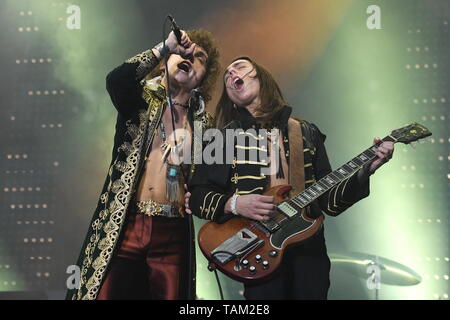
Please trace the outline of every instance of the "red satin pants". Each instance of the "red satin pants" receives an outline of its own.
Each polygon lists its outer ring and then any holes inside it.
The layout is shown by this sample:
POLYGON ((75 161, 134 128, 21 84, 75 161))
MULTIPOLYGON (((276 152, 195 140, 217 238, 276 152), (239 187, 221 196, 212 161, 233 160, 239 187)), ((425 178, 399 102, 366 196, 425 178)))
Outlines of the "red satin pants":
POLYGON ((97 297, 98 300, 129 299, 163 299, 168 300, 185 299, 184 295, 189 279, 187 269, 189 244, 188 225, 187 219, 182 218, 150 217, 143 214, 136 214, 128 212, 125 226, 115 254, 112 259, 97 297))

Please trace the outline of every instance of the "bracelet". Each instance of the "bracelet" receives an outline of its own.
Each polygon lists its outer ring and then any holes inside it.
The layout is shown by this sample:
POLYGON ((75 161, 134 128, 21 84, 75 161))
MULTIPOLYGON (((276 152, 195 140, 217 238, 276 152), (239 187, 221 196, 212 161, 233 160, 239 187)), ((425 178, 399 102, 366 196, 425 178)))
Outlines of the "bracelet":
POLYGON ((241 195, 235 194, 234 194, 231 199, 230 208, 231 206, 231 211, 233 214, 234 215, 238 215, 238 212, 236 210, 237 198, 241 195))
POLYGON ((169 48, 163 44, 165 43, 163 42, 161 42, 153 48, 160 52, 161 58, 161 59, 165 58, 165 57, 169 51, 169 48))

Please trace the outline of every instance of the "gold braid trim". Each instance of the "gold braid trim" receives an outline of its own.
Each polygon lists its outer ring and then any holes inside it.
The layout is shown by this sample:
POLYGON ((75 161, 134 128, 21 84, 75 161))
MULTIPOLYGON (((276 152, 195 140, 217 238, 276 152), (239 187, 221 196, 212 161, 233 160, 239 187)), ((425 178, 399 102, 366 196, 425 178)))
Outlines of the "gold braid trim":
POLYGON ((265 138, 261 135, 256 136, 253 134, 249 132, 243 131, 244 132, 240 131, 239 130, 239 135, 248 135, 255 139, 256 140, 261 140, 265 138))
POLYGON ((331 200, 330 197, 333 191, 336 191, 336 187, 333 187, 330 191, 328 195, 328 210, 332 212, 337 214, 338 213, 340 212, 334 210, 330 208, 330 204, 331 200))
POLYGON ((250 194, 254 192, 255 191, 259 190, 263 190, 263 187, 257 187, 251 190, 245 191, 246 190, 240 191, 237 189, 236 188, 236 192, 234 193, 239 194, 250 194))
POLYGON ((351 205, 354 203, 349 202, 344 200, 344 196, 343 196, 346 186, 348 182, 352 176, 346 179, 344 184, 341 190, 341 197, 340 201, 345 204, 351 205))
POLYGON ((264 161, 260 162, 256 161, 242 160, 236 160, 235 163, 238 164, 248 164, 257 165, 266 166, 270 165, 268 163, 264 161))
MULTIPOLYGON (((212 193, 213 193, 213 191, 209 191, 211 192, 208 192, 204 198, 203 204, 204 205, 200 206, 199 210, 200 208, 200 213, 203 217, 203 212, 205 211, 206 207, 206 200, 208 196, 212 193)), ((206 215, 207 217, 208 212, 207 210, 206 215)))
POLYGON ((209 218, 212 220, 214 219, 215 214, 219 201, 226 195, 221 194, 220 196, 213 207, 212 208, 211 207, 212 211, 209 218))
POLYGON ((267 150, 264 146, 262 147, 250 146, 246 146, 236 145, 237 150, 238 149, 247 150, 255 150, 262 151, 266 152, 267 150))
POLYGON ((238 173, 235 173, 233 177, 229 180, 232 182, 236 184, 238 183, 238 180, 246 179, 257 180, 261 180, 267 178, 263 175, 259 176, 248 175, 244 176, 239 176, 238 173))
MULTIPOLYGON (((219 195, 219 196, 222 194, 218 193, 215 193, 211 198, 207 211, 208 211, 209 215, 207 213, 207 218, 210 218, 212 214, 211 209, 215 211, 215 207, 211 208, 211 206, 213 202, 215 197, 219 195)), ((220 197, 219 198, 220 200, 220 197)))

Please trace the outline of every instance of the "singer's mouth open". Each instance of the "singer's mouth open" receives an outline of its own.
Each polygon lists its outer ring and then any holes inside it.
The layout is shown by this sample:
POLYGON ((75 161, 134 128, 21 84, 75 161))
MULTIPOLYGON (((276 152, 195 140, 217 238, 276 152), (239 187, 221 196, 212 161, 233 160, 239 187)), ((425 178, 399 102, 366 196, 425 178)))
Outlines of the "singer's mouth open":
POLYGON ((233 85, 234 89, 238 90, 242 89, 243 85, 244 85, 244 81, 240 78, 238 77, 233 80, 233 85))
POLYGON ((191 66, 188 62, 184 61, 178 64, 178 68, 184 72, 189 73, 190 69, 191 71, 191 66))

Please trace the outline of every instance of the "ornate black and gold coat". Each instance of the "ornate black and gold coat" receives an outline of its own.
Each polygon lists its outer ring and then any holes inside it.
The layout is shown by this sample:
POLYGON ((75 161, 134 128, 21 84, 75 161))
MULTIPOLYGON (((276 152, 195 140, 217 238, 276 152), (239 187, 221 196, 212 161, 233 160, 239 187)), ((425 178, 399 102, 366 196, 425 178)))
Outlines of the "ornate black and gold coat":
MULTIPOLYGON (((194 214, 201 218, 223 223, 234 216, 224 212, 225 203, 235 193, 243 195, 252 193, 262 194, 269 184, 270 178, 261 174, 261 168, 266 167, 268 163, 260 160, 251 162, 244 160, 235 159, 232 164, 215 164, 207 165, 203 164, 197 167, 189 186, 191 191, 190 207, 194 214)), ((367 174, 359 174, 355 173, 318 198, 312 205, 308 214, 310 217, 317 218, 323 211, 328 215, 337 216, 358 201, 369 195, 369 179, 367 174)), ((301 126, 303 138, 304 165, 305 171, 305 187, 308 187, 332 171, 324 144, 326 136, 313 124, 301 119, 301 126)), ((282 133, 286 159, 289 165, 289 144, 297 142, 288 140, 288 120, 292 111, 291 107, 286 106, 275 117, 273 124, 282 133)), ((326 254, 325 240, 322 227, 310 240, 303 243, 298 249, 309 255, 321 255, 326 254)), ((245 130, 254 129, 258 132, 259 127, 255 119, 245 108, 237 108, 235 116, 235 126, 245 130)), ((234 155, 237 155, 237 148, 249 148, 249 144, 257 144, 250 139, 261 139, 260 135, 247 134, 248 138, 245 146, 234 145, 234 155)))
MULTIPOLYGON (((128 60, 108 74, 106 81, 107 90, 115 107, 118 111, 111 164, 101 194, 98 204, 90 224, 77 264, 81 270, 81 281, 79 289, 70 290, 67 295, 67 299, 92 300, 96 298, 109 263, 116 247, 132 196, 137 188, 143 169, 145 156, 151 145, 155 131, 159 124, 166 99, 165 88, 155 83, 150 83, 142 80, 148 73, 158 65, 159 61, 153 54, 151 49, 128 60)), ((203 127, 208 127, 211 119, 207 113, 196 113, 192 111, 188 116, 192 127, 195 120, 202 121, 203 127)), ((192 268, 191 281, 195 282, 195 268, 192 268)), ((192 243, 191 250, 193 255, 193 248, 194 235, 191 234, 192 243)), ((192 283, 190 287, 193 292, 196 286, 192 283)), ((185 296, 190 297, 195 293, 190 292, 185 296)), ((195 142, 190 145, 194 146, 195 142)))

